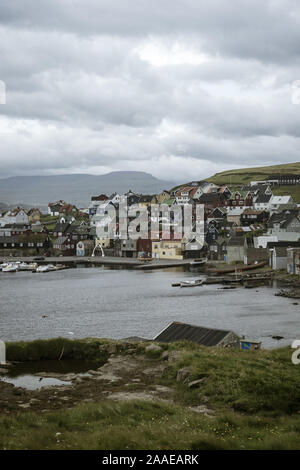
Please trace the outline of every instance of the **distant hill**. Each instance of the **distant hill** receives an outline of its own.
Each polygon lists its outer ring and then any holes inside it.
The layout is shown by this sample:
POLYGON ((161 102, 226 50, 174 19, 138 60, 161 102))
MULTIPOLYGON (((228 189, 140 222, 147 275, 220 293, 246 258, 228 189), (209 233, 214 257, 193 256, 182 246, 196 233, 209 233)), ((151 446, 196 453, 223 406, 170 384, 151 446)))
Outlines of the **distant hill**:
POLYGON ((130 189, 138 193, 149 194, 154 194, 175 184, 173 182, 160 180, 145 172, 131 171, 117 171, 102 175, 77 174, 65 175, 37 176, 19 176, 0 179, 0 201, 4 203, 15 204, 19 203, 42 207, 48 204, 48 202, 62 199, 72 203, 80 207, 86 207, 90 202, 91 195, 98 195, 102 193, 109 195, 114 192, 124 193, 130 189))
POLYGON ((230 170, 215 174, 215 175, 207 179, 207 181, 220 185, 225 184, 246 184, 253 180, 263 180, 268 179, 277 174, 300 174, 300 162, 296 162, 294 163, 282 164, 278 165, 262 167, 250 168, 246 168, 234 170, 230 170))

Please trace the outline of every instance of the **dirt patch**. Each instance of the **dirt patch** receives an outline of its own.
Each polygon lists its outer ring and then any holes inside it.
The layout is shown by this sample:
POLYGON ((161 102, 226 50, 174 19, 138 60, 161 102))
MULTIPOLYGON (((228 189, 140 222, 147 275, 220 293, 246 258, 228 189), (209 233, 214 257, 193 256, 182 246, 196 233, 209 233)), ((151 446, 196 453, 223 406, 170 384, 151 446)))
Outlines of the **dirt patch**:
POLYGON ((144 392, 115 392, 117 393, 110 394, 105 397, 109 400, 118 401, 143 400, 141 401, 156 401, 158 400, 166 402, 170 402, 172 400, 167 400, 156 396, 154 392, 148 392, 150 393, 144 392))
POLYGON ((172 401, 173 389, 155 383, 162 375, 168 366, 164 362, 141 355, 117 355, 113 354, 104 365, 94 370, 89 370, 87 374, 74 373, 62 374, 41 371, 32 375, 41 377, 41 385, 46 378, 55 378, 61 380, 71 380, 71 385, 47 386, 34 391, 12 385, 0 380, 0 413, 10 414, 17 412, 25 412, 29 410, 43 412, 53 410, 69 408, 79 403, 86 402, 94 402, 106 400, 157 400, 172 401))

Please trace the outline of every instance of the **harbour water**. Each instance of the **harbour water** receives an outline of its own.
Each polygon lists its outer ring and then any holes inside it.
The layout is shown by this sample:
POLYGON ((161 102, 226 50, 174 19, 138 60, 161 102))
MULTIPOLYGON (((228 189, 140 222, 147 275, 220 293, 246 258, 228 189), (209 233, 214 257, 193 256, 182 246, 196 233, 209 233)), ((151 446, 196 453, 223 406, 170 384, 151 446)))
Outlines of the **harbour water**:
POLYGON ((80 268, 41 274, 34 274, 30 272, 0 273, 0 339, 4 341, 29 340, 62 336, 71 338, 102 337, 118 339, 133 336, 153 338, 172 321, 179 321, 208 327, 232 330, 249 339, 262 341, 262 347, 271 348, 291 344, 294 339, 300 339, 299 306, 291 299, 275 297, 275 287, 261 287, 250 289, 240 288, 225 290, 217 284, 185 289, 170 286, 179 281, 204 277, 204 275, 185 271, 181 268, 176 268, 152 271, 143 271, 97 267, 93 268, 80 268), (281 341, 274 340, 271 336, 284 336, 281 341))

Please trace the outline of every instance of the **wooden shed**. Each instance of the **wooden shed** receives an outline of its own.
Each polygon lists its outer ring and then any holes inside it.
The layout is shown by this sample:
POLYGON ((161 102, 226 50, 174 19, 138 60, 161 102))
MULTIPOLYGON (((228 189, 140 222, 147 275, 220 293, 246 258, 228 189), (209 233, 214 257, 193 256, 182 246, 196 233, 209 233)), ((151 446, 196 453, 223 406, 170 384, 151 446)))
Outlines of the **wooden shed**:
POLYGON ((168 343, 171 342, 185 340, 195 342, 201 345, 208 346, 214 346, 223 347, 232 346, 239 347, 241 338, 235 333, 233 331, 216 329, 193 325, 180 322, 172 322, 160 333, 154 338, 155 341, 168 343))

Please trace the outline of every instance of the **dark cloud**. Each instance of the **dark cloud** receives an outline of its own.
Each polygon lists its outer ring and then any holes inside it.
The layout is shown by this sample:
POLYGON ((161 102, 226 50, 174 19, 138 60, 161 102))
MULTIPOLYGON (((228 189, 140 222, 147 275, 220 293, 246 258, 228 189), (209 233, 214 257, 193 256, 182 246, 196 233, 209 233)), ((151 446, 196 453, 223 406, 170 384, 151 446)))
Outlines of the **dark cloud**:
POLYGON ((261 2, 254 0, 199 2, 195 0, 163 0, 159 2, 114 0, 107 1, 85 0, 19 1, 11 0, 0 5, 0 48, 1 58, 0 79, 6 82, 8 104, 0 106, 0 175, 75 172, 103 172, 120 169, 145 170, 165 179, 200 177, 228 168, 269 164, 299 160, 300 107, 291 102, 291 84, 299 78, 300 7, 295 0, 272 0, 261 2))

